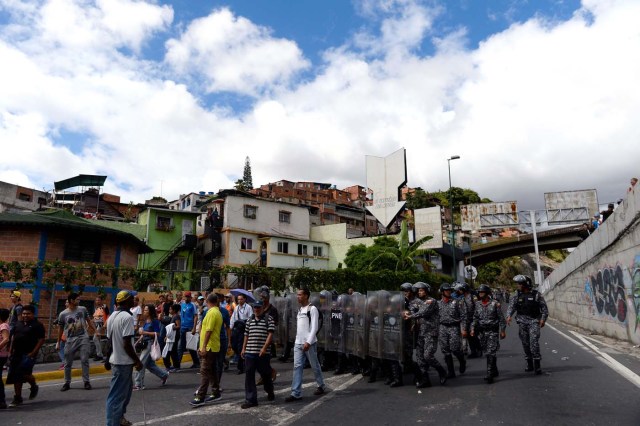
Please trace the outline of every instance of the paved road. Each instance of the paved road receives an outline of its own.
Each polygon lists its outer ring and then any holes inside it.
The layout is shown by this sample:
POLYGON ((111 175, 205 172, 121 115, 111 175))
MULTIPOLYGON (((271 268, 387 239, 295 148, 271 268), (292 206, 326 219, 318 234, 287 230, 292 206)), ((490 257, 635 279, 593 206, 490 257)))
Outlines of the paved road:
MULTIPOLYGON (((175 425, 208 425, 214 423, 253 425, 319 425, 326 424, 397 425, 401 424, 492 425, 640 425, 640 376, 640 360, 637 355, 638 348, 616 344, 598 337, 572 334, 572 330, 552 321, 543 331, 542 345, 544 375, 536 376, 523 372, 523 362, 515 324, 508 328, 508 338, 503 341, 498 363, 501 375, 493 385, 483 383, 484 360, 469 360, 467 373, 444 385, 418 391, 414 386, 391 389, 381 383, 369 384, 359 376, 327 374, 326 380, 332 391, 321 397, 312 397, 311 371, 306 369, 305 399, 298 403, 286 404, 282 401, 289 393, 292 364, 273 363, 280 373, 276 384, 276 401, 271 403, 263 399, 257 408, 241 410, 244 377, 229 373, 223 377, 223 400, 216 404, 194 409, 188 405, 200 377, 192 370, 173 374, 167 387, 160 388, 158 379, 147 374, 145 391, 134 393, 127 415, 130 420, 142 424, 175 425)), ((21 407, 0 412, 0 425, 97 425, 104 424, 104 403, 108 389, 109 375, 92 376, 94 390, 86 391, 74 380, 71 391, 59 393, 60 381, 43 382, 37 400, 27 402, 21 407)), ((13 392, 9 389, 7 399, 11 398, 13 392)))

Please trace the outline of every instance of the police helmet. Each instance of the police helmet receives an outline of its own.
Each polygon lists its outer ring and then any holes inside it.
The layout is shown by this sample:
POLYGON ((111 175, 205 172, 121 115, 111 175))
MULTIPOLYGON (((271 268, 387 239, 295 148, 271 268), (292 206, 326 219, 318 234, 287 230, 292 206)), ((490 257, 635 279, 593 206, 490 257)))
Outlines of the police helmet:
POLYGON ((519 285, 522 285, 526 287, 531 288, 532 287, 532 283, 531 279, 527 276, 519 274, 514 277, 513 280, 515 282, 519 285))
POLYGON ((466 286, 462 283, 458 283, 460 282, 456 283, 455 282, 454 289, 456 291, 465 291, 464 287, 466 286))
POLYGON ((393 294, 390 300, 391 305, 392 304, 399 304, 404 303, 404 296, 400 294, 393 294))
POLYGON ((401 290, 404 291, 409 291, 414 292, 413 287, 411 283, 405 282, 400 287, 401 290))
POLYGON ((441 293, 448 290, 449 291, 453 290, 452 289, 451 285, 448 283, 444 283, 440 286, 439 290, 441 293))
POLYGON ((480 285, 477 291, 479 292, 477 293, 484 292, 488 294, 492 293, 491 292, 491 288, 488 285, 484 284, 483 284, 481 285, 480 285))
POLYGON ((420 282, 416 282, 413 286, 414 292, 416 292, 416 294, 419 289, 424 289, 428 292, 430 292, 431 288, 429 284, 422 282, 418 281, 420 282))

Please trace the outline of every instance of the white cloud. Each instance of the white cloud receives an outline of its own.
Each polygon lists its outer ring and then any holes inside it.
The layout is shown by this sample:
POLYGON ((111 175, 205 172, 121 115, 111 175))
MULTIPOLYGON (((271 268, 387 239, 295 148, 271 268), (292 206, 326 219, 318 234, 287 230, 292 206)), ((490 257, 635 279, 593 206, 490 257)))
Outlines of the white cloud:
POLYGON ((166 43, 167 47, 166 61, 180 74, 201 74, 207 77, 207 90, 211 92, 230 91, 254 95, 273 85, 286 84, 295 73, 308 67, 309 63, 303 56, 296 43, 289 40, 273 38, 269 29, 255 25, 244 17, 236 17, 228 8, 213 11, 208 17, 195 19, 178 39, 171 39, 166 43))

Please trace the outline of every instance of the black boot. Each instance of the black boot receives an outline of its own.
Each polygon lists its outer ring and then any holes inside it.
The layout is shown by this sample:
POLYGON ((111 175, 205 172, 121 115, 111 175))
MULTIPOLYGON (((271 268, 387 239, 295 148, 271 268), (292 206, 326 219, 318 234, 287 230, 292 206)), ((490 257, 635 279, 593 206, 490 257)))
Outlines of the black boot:
POLYGON ((535 374, 538 375, 542 374, 541 366, 540 363, 540 359, 536 359, 533 361, 534 365, 535 374))
POLYGON ((416 382, 416 388, 425 388, 430 387, 432 386, 430 380, 428 373, 425 371, 419 373, 420 377, 420 380, 416 382))
POLYGON ((445 356, 445 361, 447 368, 447 378, 449 379, 454 378, 456 377, 455 372, 452 354, 451 356, 450 354, 445 356))
POLYGON ((526 365, 527 363, 525 370, 523 371, 528 372, 534 371, 534 369, 533 360, 530 358, 526 358, 526 365))
POLYGON ((393 381, 393 367, 394 366, 390 365, 390 361, 383 361, 382 366, 383 375, 386 379, 384 383, 386 385, 390 385, 393 381))
POLYGON ((492 373, 493 377, 497 377, 499 376, 499 372, 497 368, 497 358, 496 356, 492 356, 492 373))
POLYGON ((492 358, 494 358, 490 355, 486 355, 487 363, 487 373, 485 377, 484 378, 485 381, 489 384, 493 383, 492 364, 492 358))
POLYGON ((402 370, 398 362, 392 362, 391 367, 391 372, 392 380, 390 384, 389 383, 390 387, 398 387, 403 386, 403 381, 402 370))
POLYGON ((439 375, 439 381, 441 385, 444 385, 446 383, 447 379, 447 373, 445 369, 441 366, 436 366, 435 368, 437 371, 439 375))
POLYGON ((461 352, 459 352, 455 354, 455 355, 459 362, 459 370, 460 374, 464 374, 466 370, 466 361, 463 353, 461 352))
POLYGON ((377 378, 378 372, 379 366, 378 368, 378 363, 374 361, 372 361, 368 383, 373 383, 375 382, 377 378))

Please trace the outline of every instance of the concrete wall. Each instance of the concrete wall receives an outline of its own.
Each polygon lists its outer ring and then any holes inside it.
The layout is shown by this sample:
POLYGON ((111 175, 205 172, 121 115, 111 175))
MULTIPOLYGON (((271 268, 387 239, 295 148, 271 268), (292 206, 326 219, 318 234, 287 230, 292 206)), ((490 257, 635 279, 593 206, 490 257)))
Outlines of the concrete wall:
POLYGON ((594 332, 616 338, 630 341, 636 344, 640 343, 640 189, 637 185, 635 191, 629 193, 626 199, 604 223, 571 253, 569 257, 550 275, 541 288, 549 305, 550 312, 552 317, 594 332))

